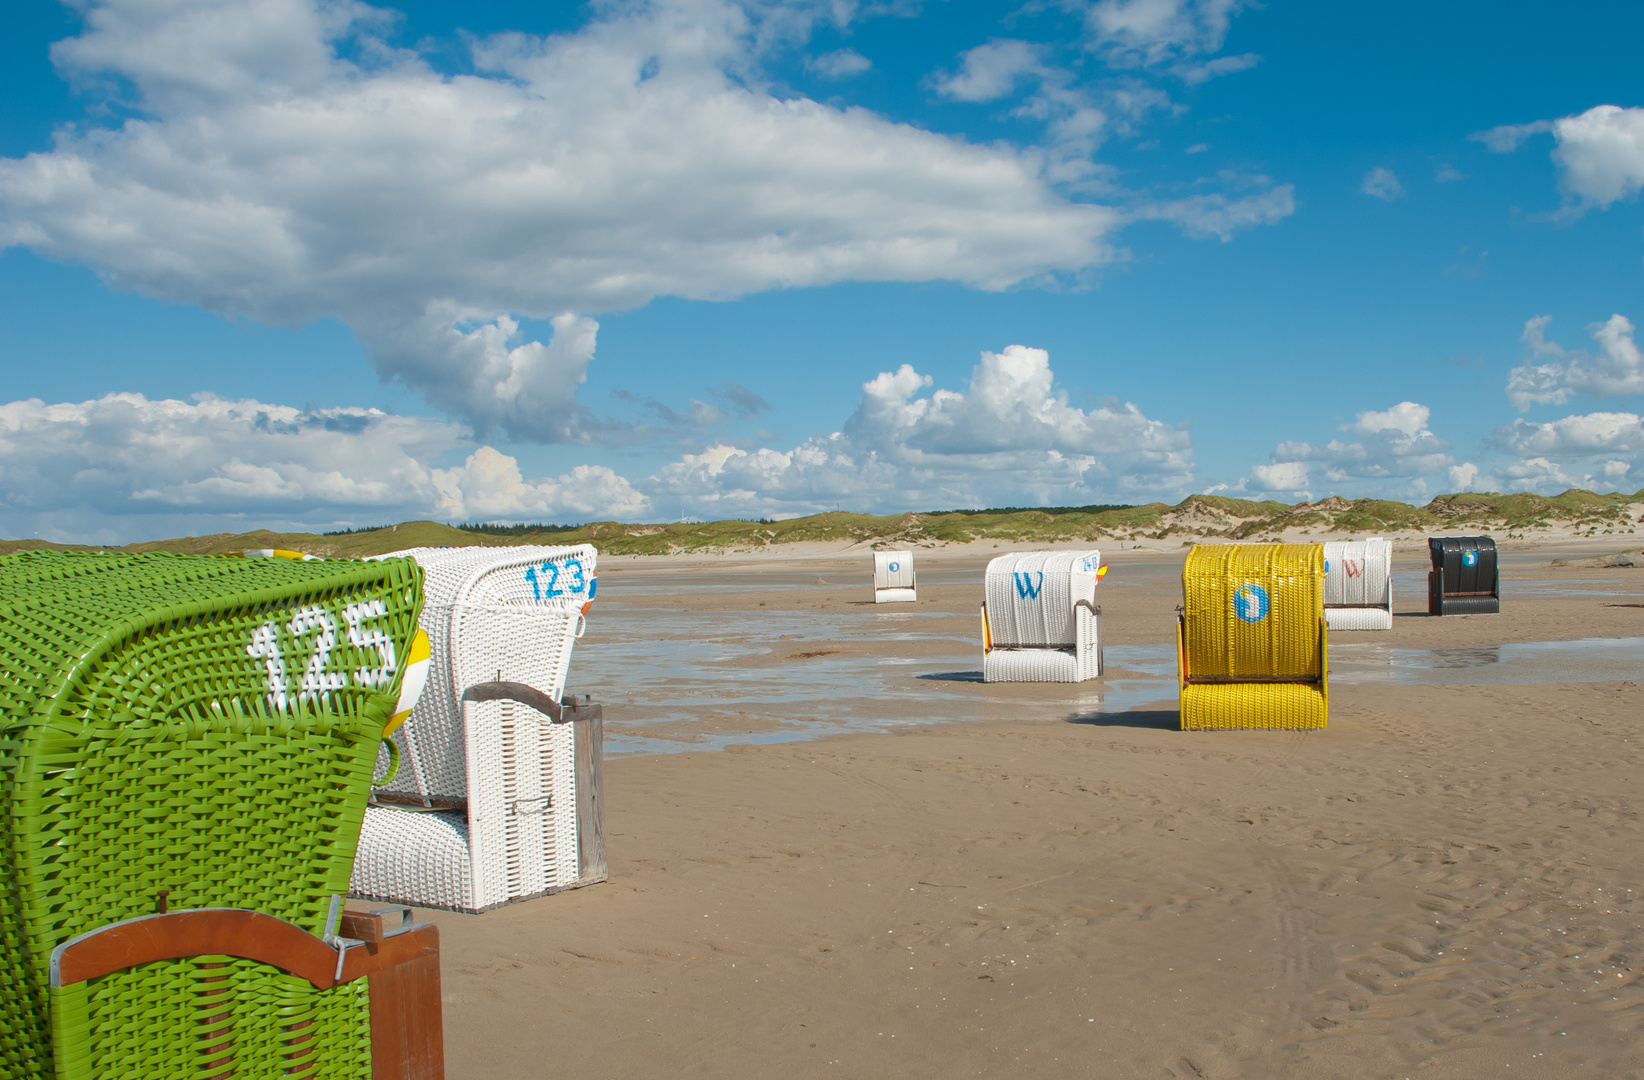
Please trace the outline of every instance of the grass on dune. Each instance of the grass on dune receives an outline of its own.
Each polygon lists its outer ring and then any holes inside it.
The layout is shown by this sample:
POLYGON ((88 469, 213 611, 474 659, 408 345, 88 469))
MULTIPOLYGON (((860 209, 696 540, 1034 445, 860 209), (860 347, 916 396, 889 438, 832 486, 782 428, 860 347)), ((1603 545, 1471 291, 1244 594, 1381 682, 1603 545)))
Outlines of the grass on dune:
POLYGON ((579 526, 459 526, 430 521, 415 521, 330 534, 257 532, 150 541, 112 549, 29 540, 0 541, 0 554, 26 549, 156 551, 198 554, 229 554, 255 548, 285 548, 327 557, 357 557, 422 546, 500 546, 592 542, 603 552, 619 556, 758 549, 799 542, 923 546, 991 539, 1017 544, 1146 539, 1265 539, 1285 533, 1375 535, 1467 530, 1515 532, 1573 526, 1588 535, 1632 533, 1636 525, 1631 505, 1644 502, 1644 491, 1629 495, 1571 489, 1559 495, 1464 493, 1437 496, 1424 507, 1389 500, 1332 498, 1296 505, 1195 494, 1177 504, 987 509, 876 515, 837 511, 778 521, 730 520, 660 524, 591 523, 579 526))

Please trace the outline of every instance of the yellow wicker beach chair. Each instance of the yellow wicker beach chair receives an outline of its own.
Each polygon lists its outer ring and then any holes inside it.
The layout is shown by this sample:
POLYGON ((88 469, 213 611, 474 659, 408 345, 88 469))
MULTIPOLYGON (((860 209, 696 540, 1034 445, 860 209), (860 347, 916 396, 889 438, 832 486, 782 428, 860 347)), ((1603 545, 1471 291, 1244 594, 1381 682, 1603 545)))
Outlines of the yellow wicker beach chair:
POLYGON ((1327 722, 1327 646, 1323 604, 1325 574, 1322 545, 1268 544, 1195 546, 1189 554, 1183 569, 1184 606, 1178 625, 1179 681, 1182 729, 1323 729, 1327 722))

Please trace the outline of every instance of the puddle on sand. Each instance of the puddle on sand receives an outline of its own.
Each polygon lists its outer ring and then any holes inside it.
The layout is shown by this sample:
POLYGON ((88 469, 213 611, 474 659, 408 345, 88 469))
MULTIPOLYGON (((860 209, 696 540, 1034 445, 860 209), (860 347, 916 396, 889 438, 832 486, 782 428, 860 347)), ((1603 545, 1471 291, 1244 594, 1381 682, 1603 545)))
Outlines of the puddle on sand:
MULTIPOLYGON (((1539 599, 1555 597, 1595 597, 1608 592, 1632 594, 1644 588, 1644 574, 1634 575, 1628 570, 1610 571, 1615 576, 1542 580, 1524 580, 1514 573, 1515 566, 1506 563, 1502 568, 1501 586, 1504 603, 1509 603, 1515 595, 1539 599)), ((1425 604, 1428 587, 1428 570, 1396 569, 1393 574, 1394 602, 1413 598, 1425 604)), ((1533 564, 1538 571, 1545 567, 1545 560, 1539 559, 1533 564)))
POLYGON ((1592 682, 1644 678, 1644 636, 1516 643, 1493 646, 1425 649, 1403 648, 1381 643, 1355 643, 1330 646, 1330 679, 1345 684, 1483 685, 1592 682))
MULTIPOLYGON (((596 612, 574 653, 567 687, 607 704, 606 753, 615 756, 720 748, 729 744, 801 741, 839 733, 881 731, 926 723, 1121 712, 1176 698, 1174 645, 1110 645, 1104 650, 1109 677, 1081 684, 981 684, 980 645, 971 631, 957 632, 953 614, 880 611, 758 613, 755 617, 677 610, 628 610, 614 604, 596 612)), ((1494 647, 1419 649, 1372 642, 1331 645, 1331 680, 1337 684, 1498 684, 1602 681, 1644 677, 1644 637, 1508 644, 1494 647)))
POLYGON ((589 693, 608 706, 605 727, 607 756, 718 748, 729 744, 799 741, 836 733, 877 731, 938 722, 1007 718, 1029 710, 1042 715, 1122 711, 1174 695, 1174 654, 1151 647, 1113 646, 1105 651, 1113 678, 1081 684, 1032 686, 1030 699, 1022 686, 981 685, 979 642, 974 634, 954 634, 953 615, 898 612, 760 612, 756 623, 713 613, 625 610, 612 606, 592 617, 587 635, 574 649, 567 690, 589 693))
MULTIPOLYGON (((815 587, 819 578, 828 586, 860 589, 859 599, 872 602, 872 573, 819 571, 793 572, 740 571, 732 573, 677 573, 642 571, 627 573, 619 568, 606 572, 600 581, 603 589, 621 589, 624 595, 646 596, 669 595, 695 595, 714 592, 810 589, 815 587)), ((918 582, 928 585, 975 585, 980 592, 984 576, 980 569, 954 570, 919 571, 918 582)))
MULTIPOLYGON (((1329 645, 1330 681, 1337 685, 1399 684, 1404 685, 1487 685, 1597 682, 1644 678, 1644 637, 1531 642, 1476 647, 1427 649, 1402 647, 1376 642, 1329 645)), ((1172 646, 1136 647, 1162 678, 1152 683, 1146 701, 1175 696, 1175 654, 1172 646)), ((1107 652, 1110 667, 1118 650, 1110 647, 1107 652)), ((1141 667, 1134 660, 1127 667, 1141 667)))

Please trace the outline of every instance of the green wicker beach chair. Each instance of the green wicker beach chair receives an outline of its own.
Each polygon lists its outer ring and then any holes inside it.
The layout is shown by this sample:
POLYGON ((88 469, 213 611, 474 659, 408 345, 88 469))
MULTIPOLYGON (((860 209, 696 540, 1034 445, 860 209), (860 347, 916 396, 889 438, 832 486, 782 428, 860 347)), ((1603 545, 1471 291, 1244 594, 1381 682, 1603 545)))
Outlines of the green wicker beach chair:
POLYGON ((50 1078, 370 1077, 372 1069, 367 981, 310 980, 265 962, 225 954, 164 959, 54 986, 53 952, 75 938, 133 918, 190 909, 241 909, 292 924, 293 931, 332 940, 337 898, 345 892, 383 731, 394 711, 422 600, 420 571, 412 560, 310 562, 164 555, 80 555, 33 552, 0 557, 0 803, 4 825, 0 896, 0 1076, 50 1078))

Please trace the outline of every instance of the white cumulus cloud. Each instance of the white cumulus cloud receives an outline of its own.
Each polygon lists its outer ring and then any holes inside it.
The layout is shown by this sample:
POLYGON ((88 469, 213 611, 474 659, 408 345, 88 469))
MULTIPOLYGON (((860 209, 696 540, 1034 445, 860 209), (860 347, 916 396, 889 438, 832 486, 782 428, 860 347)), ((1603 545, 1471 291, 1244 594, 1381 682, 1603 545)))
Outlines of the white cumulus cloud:
POLYGON ((1553 156, 1563 170, 1562 183, 1567 191, 1586 202, 1602 207, 1637 195, 1644 184, 1644 108, 1623 108, 1604 104, 1579 115, 1556 121, 1553 128, 1558 145, 1553 156))
POLYGON ((847 48, 827 52, 810 59, 806 65, 809 69, 826 78, 835 79, 847 79, 864 73, 872 68, 872 60, 852 49, 847 48))
POLYGON ((1454 492, 1464 491, 1471 487, 1480 474, 1480 470, 1478 466, 1470 462, 1464 462, 1458 465, 1450 466, 1447 472, 1450 490, 1454 492))
POLYGON ((1617 411, 1570 415, 1548 422, 1537 423, 1518 419, 1495 430, 1491 441, 1515 459, 1495 471, 1496 485, 1507 490, 1525 490, 1551 494, 1574 486, 1598 491, 1636 488, 1637 480, 1628 480, 1644 454, 1644 422, 1637 413, 1617 411))
POLYGON ((449 422, 358 408, 304 409, 249 400, 232 401, 204 395, 188 401, 122 393, 82 402, 47 404, 35 398, 0 404, 0 535, 122 543, 189 530, 236 531, 263 527, 320 528, 431 516, 451 520, 479 517, 575 520, 645 512, 646 502, 611 471, 583 466, 556 480, 521 481, 514 460, 482 445, 460 467, 439 470, 431 463, 470 442, 463 428, 449 422))
POLYGON ((1531 137, 1535 135, 1551 132, 1553 128, 1553 121, 1537 121, 1531 123, 1512 125, 1501 125, 1469 136, 1470 139, 1484 143, 1491 151, 1498 153, 1509 153, 1515 150, 1531 137))
MULTIPOLYGON (((1185 490, 1193 479, 1193 448, 1188 428, 1151 419, 1133 404, 1110 399, 1080 407, 1057 385, 1046 350, 1015 345, 982 355, 964 391, 934 388, 932 378, 906 365, 865 382, 859 404, 836 432, 813 437, 787 451, 714 444, 632 481, 605 465, 581 464, 558 476, 526 477, 516 457, 473 441, 457 423, 357 408, 303 409, 248 400, 150 400, 138 394, 115 394, 85 402, 48 404, 33 399, 0 404, 0 535, 114 543, 194 531, 242 531, 264 527, 314 530, 409 519, 537 521, 640 520, 680 505, 703 517, 810 512, 839 506, 883 512, 1009 504, 1045 505, 1140 499, 1185 490), (462 464, 439 464, 466 450, 462 464)), ((752 416, 766 404, 744 388, 727 383, 717 392, 732 407, 752 416)))
POLYGON ((506 34, 474 44, 475 75, 445 75, 376 36, 387 15, 362 4, 312 0, 87 0, 82 33, 53 50, 60 71, 84 85, 115 85, 126 120, 60 128, 53 149, 0 161, 0 245, 25 245, 53 259, 93 266, 118 288, 284 326, 337 316, 357 333, 379 369, 485 430, 541 441, 593 438, 598 427, 574 399, 595 340, 590 314, 634 307, 662 295, 709 299, 838 282, 950 280, 992 290, 1111 259, 1105 238, 1121 218, 1112 208, 1067 200, 1042 173, 1042 154, 933 134, 866 111, 771 95, 755 75, 772 30, 729 0, 596 4, 593 20, 578 31, 544 37, 506 34), (556 319, 553 342, 524 340, 518 319, 556 319))
POLYGON ((1600 463, 1595 471, 1589 471, 1542 457, 1534 457, 1507 465, 1496 473, 1501 487, 1506 490, 1534 491, 1543 494, 1554 494, 1573 488, 1599 491, 1620 489, 1627 486, 1626 479, 1630 467, 1628 462, 1616 460, 1600 463))
POLYGON ((1243 482, 1245 490, 1267 492, 1301 492, 1304 488, 1325 486, 1398 495, 1419 495, 1427 491, 1427 478, 1445 472, 1456 464, 1449 452, 1451 446, 1431 432, 1429 407, 1406 400, 1386 410, 1361 412, 1340 430, 1357 439, 1334 439, 1322 445, 1298 441, 1281 442, 1271 454, 1272 464, 1252 467, 1252 481, 1243 482))
POLYGON ((1250 69, 1260 63, 1263 58, 1256 53, 1245 53, 1240 55, 1216 58, 1202 63, 1181 66, 1177 72, 1186 83, 1193 85, 1208 81, 1212 79, 1250 69))
POLYGON ((536 520, 562 518, 580 521, 625 519, 629 521, 650 511, 649 501, 613 470, 605 466, 579 465, 557 478, 524 479, 516 459, 485 445, 472 452, 461 467, 432 470, 433 485, 439 494, 438 509, 442 517, 452 520, 536 520))
POLYGON ((1057 390, 1047 351, 1014 344, 998 353, 984 352, 965 391, 930 390, 933 380, 906 365, 866 382, 857 408, 837 433, 815 437, 788 451, 715 446, 671 464, 638 486, 662 506, 684 498, 693 512, 703 516, 756 512, 807 512, 842 505, 883 511, 993 505, 1066 505, 1183 488, 1193 476, 1191 437, 1185 428, 1150 419, 1133 404, 1111 401, 1086 410, 1070 404, 1065 392, 1057 390))
POLYGON ((1644 450, 1644 425, 1637 414, 1622 412, 1598 412, 1584 415, 1573 415, 1545 423, 1533 423, 1520 419, 1499 429, 1495 436, 1506 449, 1524 458, 1542 457, 1559 460, 1599 457, 1610 458, 1620 455, 1634 455, 1644 450))
POLYGON ((1572 116, 1517 125, 1504 125, 1471 136, 1497 152, 1512 152, 1532 135, 1549 132, 1555 137, 1552 159, 1560 170, 1560 185, 1570 203, 1568 209, 1574 214, 1590 207, 1607 208, 1614 203, 1637 196, 1644 184, 1644 108, 1603 104, 1572 116))
POLYGON ((1581 350, 1567 350, 1545 336, 1552 316, 1537 316, 1527 321, 1521 337, 1527 353, 1524 362, 1509 373, 1506 392, 1510 402, 1522 412, 1534 404, 1561 404, 1578 393, 1598 397, 1644 393, 1644 357, 1634 339, 1635 327, 1626 317, 1614 313, 1608 321, 1589 325, 1588 330, 1598 347, 1596 354, 1581 350))
POLYGON ((1187 59, 1221 50, 1233 16, 1249 4, 1244 0, 1099 0, 1086 10, 1086 23, 1095 43, 1113 64, 1150 65, 1187 59))
POLYGON ((1215 237, 1224 243, 1229 242, 1237 231, 1277 223, 1295 212, 1294 185, 1284 184, 1246 195, 1206 194, 1144 204, 1133 215, 1139 220, 1161 220, 1173 222, 1187 235, 1197 238, 1215 237))
POLYGON ((935 85, 939 93, 959 101, 974 102, 992 101, 1012 93, 1021 78, 1041 72, 1038 47, 1030 42, 1006 39, 993 41, 973 48, 963 54, 960 70, 956 73, 938 78, 935 85))
POLYGON ((1249 486, 1255 490, 1268 493, 1285 493, 1310 497, 1308 489, 1312 483, 1307 462, 1290 461, 1266 465, 1254 465, 1251 471, 1255 483, 1249 486))
POLYGON ((1392 201, 1404 195, 1404 188, 1396 174, 1389 168, 1378 166, 1370 170, 1363 179, 1360 186, 1361 192, 1384 201, 1392 201))

